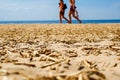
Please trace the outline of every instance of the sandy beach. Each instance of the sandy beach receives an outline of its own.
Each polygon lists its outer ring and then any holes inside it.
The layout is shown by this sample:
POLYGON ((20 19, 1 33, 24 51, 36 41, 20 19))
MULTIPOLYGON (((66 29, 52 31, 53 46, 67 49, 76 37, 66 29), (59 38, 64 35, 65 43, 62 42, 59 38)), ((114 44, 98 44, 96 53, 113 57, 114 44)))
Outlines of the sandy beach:
POLYGON ((120 24, 15 24, 11 24, 7 25, 0 25, 0 80, 120 80, 120 24))

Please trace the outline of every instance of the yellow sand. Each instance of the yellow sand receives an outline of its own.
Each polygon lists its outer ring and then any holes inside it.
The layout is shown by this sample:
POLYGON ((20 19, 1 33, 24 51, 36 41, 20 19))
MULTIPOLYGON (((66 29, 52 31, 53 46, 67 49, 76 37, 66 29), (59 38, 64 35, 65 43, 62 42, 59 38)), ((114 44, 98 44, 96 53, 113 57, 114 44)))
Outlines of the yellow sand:
POLYGON ((120 24, 66 24, 23 24, 15 25, 11 24, 9 25, 0 25, 0 80, 88 80, 92 79, 99 80, 120 80, 120 24))

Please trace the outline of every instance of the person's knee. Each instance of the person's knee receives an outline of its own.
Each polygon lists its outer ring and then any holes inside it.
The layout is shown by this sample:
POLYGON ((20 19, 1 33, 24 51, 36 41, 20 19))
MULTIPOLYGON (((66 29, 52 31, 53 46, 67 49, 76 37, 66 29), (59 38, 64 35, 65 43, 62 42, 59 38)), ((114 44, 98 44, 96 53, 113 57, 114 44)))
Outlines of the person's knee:
POLYGON ((71 13, 69 13, 68 16, 71 17, 71 13))
POLYGON ((74 16, 76 15, 72 14, 73 17, 76 17, 74 16))
POLYGON ((64 18, 64 15, 61 15, 61 18, 64 18))
POLYGON ((71 18, 71 15, 68 15, 69 18, 71 18))
POLYGON ((65 19, 64 15, 63 18, 64 19, 65 19))
POLYGON ((74 18, 77 18, 77 16, 73 15, 74 18))
POLYGON ((61 17, 64 18, 64 16, 61 17))

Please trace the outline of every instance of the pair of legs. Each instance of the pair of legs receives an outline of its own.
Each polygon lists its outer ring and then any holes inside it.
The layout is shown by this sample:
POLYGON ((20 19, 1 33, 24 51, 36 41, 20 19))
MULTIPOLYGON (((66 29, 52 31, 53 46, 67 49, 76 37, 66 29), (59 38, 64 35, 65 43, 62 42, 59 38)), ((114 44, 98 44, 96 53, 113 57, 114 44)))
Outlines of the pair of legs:
POLYGON ((64 16, 64 12, 60 12, 59 16, 60 20, 60 23, 62 23, 62 19, 64 19, 69 23, 71 22, 65 17, 64 16))
POLYGON ((80 17, 76 15, 76 11, 74 10, 70 10, 69 13, 69 19, 72 24, 72 16, 77 20, 78 20, 79 23, 83 23, 82 22, 79 18, 80 17))

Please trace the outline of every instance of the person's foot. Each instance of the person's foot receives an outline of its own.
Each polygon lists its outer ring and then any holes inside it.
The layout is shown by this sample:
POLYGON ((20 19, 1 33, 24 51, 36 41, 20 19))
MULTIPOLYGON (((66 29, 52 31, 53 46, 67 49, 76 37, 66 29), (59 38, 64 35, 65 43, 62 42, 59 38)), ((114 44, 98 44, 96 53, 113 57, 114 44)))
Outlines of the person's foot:
POLYGON ((80 19, 79 23, 82 24, 82 21, 80 19))
POLYGON ((71 24, 71 21, 68 21, 69 24, 71 24))
POLYGON ((73 23, 69 21, 68 23, 70 24, 73 23))

